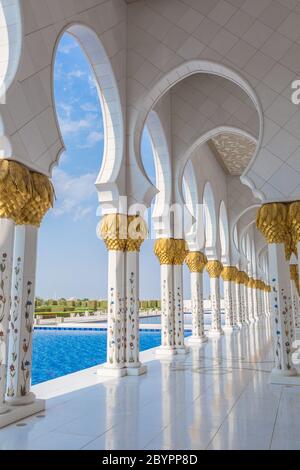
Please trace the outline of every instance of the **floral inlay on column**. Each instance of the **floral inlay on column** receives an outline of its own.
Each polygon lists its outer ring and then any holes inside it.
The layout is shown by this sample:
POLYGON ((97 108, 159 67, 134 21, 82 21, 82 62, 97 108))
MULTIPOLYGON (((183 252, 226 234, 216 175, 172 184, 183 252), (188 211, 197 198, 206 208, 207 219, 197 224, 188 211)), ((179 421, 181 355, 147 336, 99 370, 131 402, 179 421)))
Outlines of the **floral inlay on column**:
POLYGON ((209 334, 216 334, 218 335, 223 333, 221 326, 221 321, 220 298, 220 289, 219 280, 223 267, 221 263, 217 260, 210 260, 206 265, 206 269, 210 277, 211 304, 212 317, 211 328, 209 334))
POLYGON ((6 342, 7 334, 7 330, 4 326, 5 321, 7 301, 8 301, 6 291, 6 285, 7 281, 6 277, 7 259, 7 253, 3 253, 2 258, 0 264, 0 382, 2 379, 1 373, 2 369, 1 367, 5 360, 4 353, 3 349, 6 342))
POLYGON ((292 304, 289 261, 292 253, 296 251, 296 241, 298 229, 300 228, 300 203, 269 203, 262 206, 258 212, 257 217, 257 227, 263 234, 268 242, 269 260, 269 268, 272 281, 272 295, 274 327, 274 339, 276 366, 273 370, 273 375, 288 376, 297 376, 298 372, 293 365, 292 360, 292 345, 294 338, 294 328, 292 316, 292 304))
POLYGON ((14 274, 12 290, 13 294, 12 301, 10 317, 10 324, 9 328, 11 344, 10 345, 9 370, 9 382, 7 392, 7 397, 15 397, 16 391, 14 385, 14 379, 17 373, 18 355, 19 324, 20 313, 21 291, 21 285, 22 281, 20 273, 21 273, 21 265, 22 259, 17 257, 17 263, 14 269, 14 274))
POLYGON ((185 348, 184 343, 184 322, 183 299, 183 278, 182 280, 183 264, 188 253, 186 241, 182 239, 173 239, 174 247, 174 257, 173 262, 174 266, 173 270, 174 280, 174 289, 175 301, 174 305, 175 315, 175 348, 182 350, 185 348))
POLYGON ((161 347, 172 350, 174 346, 175 318, 174 320, 175 310, 175 299, 173 281, 173 271, 174 249, 174 239, 159 239, 155 241, 154 252, 160 262, 161 270, 161 343, 161 347))
POLYGON ((180 287, 177 287, 176 296, 176 306, 175 313, 177 317, 176 322, 177 327, 176 330, 176 336, 177 338, 176 343, 179 347, 183 345, 183 326, 182 315, 181 313, 183 308, 182 303, 182 292, 180 287))
POLYGON ((25 301, 25 312, 24 310, 25 323, 24 336, 22 344, 22 350, 23 354, 21 364, 22 377, 22 381, 20 385, 20 392, 21 396, 25 396, 28 392, 30 387, 31 367, 31 360, 28 356, 28 352, 30 351, 32 341, 33 325, 33 310, 32 287, 33 283, 29 280, 27 283, 27 297, 25 301))
POLYGON ((130 291, 129 306, 128 317, 127 328, 129 328, 125 337, 129 338, 129 344, 126 343, 126 348, 129 348, 130 353, 129 354, 129 362, 131 363, 136 362, 136 352, 139 348, 139 339, 137 336, 136 320, 135 309, 136 305, 135 294, 135 276, 132 271, 129 279, 130 287, 130 291))

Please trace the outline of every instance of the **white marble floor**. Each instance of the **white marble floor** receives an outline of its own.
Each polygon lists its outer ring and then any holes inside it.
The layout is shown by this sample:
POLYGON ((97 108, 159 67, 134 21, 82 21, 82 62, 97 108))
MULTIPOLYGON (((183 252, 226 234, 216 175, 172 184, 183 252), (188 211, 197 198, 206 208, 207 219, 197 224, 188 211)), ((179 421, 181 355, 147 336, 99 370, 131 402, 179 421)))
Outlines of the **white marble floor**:
POLYGON ((0 431, 0 449, 123 449, 177 450, 187 449, 300 449, 300 386, 269 385, 269 372, 273 365, 268 321, 230 335, 225 335, 218 340, 212 340, 183 357, 177 357, 172 361, 160 361, 153 355, 153 350, 142 353, 143 361, 148 363, 148 372, 146 376, 117 379, 98 378, 94 368, 37 386, 34 390, 40 398, 48 398, 46 412, 0 431))

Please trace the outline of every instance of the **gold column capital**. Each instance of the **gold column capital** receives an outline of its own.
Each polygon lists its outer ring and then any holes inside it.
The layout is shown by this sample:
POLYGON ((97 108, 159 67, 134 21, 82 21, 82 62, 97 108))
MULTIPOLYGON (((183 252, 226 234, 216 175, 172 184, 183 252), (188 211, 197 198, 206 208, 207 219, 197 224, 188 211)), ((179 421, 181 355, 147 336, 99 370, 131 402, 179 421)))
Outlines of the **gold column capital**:
POLYGON ((0 217, 11 219, 18 225, 32 225, 39 227, 43 218, 46 213, 53 205, 55 195, 52 183, 47 176, 30 170, 23 164, 10 160, 0 159, 0 217))
POLYGON ((175 250, 174 239, 168 238, 164 238, 166 239, 157 239, 154 245, 154 252, 157 257, 158 258, 161 265, 172 265, 174 260, 175 250))
POLYGON ((30 172, 25 166, 12 160, 0 159, 0 218, 12 219, 15 223, 21 211, 25 205, 32 197, 32 186, 30 172))
POLYGON ((165 239, 160 239, 156 240, 154 247, 154 253, 159 258, 160 264, 175 265, 182 265, 185 259, 188 252, 186 241, 182 239, 167 238, 165 239))
POLYGON ((244 271, 238 270, 236 278, 236 283, 239 284, 244 284, 244 273, 245 275, 244 271))
POLYGON ((293 244, 296 245, 299 241, 300 243, 300 200, 289 204, 288 216, 288 220, 292 236, 293 244))
POLYGON ((284 243, 286 259, 289 260, 293 252, 297 257, 297 245, 300 240, 300 201, 295 201, 290 203, 271 203, 265 204, 258 210, 256 222, 257 227, 265 237, 268 243, 284 243))
POLYGON ((249 277, 247 285, 249 288, 254 288, 256 287, 256 283, 254 278, 249 277))
POLYGON ((142 244, 147 237, 148 233, 147 225, 145 221, 141 216, 137 215, 129 215, 127 218, 127 226, 128 230, 126 243, 125 250, 129 252, 139 252, 142 244))
POLYGON ((25 205, 22 209, 17 218, 16 223, 19 225, 32 225, 38 227, 40 227, 43 218, 48 211, 53 206, 55 195, 54 189, 51 180, 45 175, 35 172, 31 171, 30 174, 31 178, 32 190, 32 195, 25 205))
POLYGON ((175 239, 173 240, 174 244, 174 255, 173 264, 176 265, 183 265, 184 262, 188 252, 187 244, 185 240, 181 239, 175 239))
POLYGON ((224 266, 222 272, 221 271, 221 276, 224 281, 236 281, 238 274, 239 271, 238 270, 235 266, 224 266))
POLYGON ((143 242, 147 237, 148 232, 146 223, 142 217, 137 215, 130 215, 116 213, 105 215, 101 221, 100 230, 101 237, 109 251, 118 251, 139 252, 143 242))
POLYGON ((101 237, 105 243, 106 247, 109 251, 125 251, 126 246, 127 230, 127 215, 114 213, 116 214, 108 214, 104 216, 101 222, 100 227, 100 231, 101 237))
POLYGON ((190 272, 202 273, 207 261, 206 255, 201 252, 197 251, 193 252, 189 252, 185 258, 185 262, 189 268, 190 272))
POLYGON ((217 260, 209 260, 206 265, 205 267, 211 279, 212 278, 219 278, 223 269, 223 266, 221 262, 217 260))
POLYGON ((264 236, 269 244, 276 243, 285 243, 290 236, 287 221, 288 209, 285 203, 268 203, 261 206, 257 214, 256 225, 261 232, 264 236))

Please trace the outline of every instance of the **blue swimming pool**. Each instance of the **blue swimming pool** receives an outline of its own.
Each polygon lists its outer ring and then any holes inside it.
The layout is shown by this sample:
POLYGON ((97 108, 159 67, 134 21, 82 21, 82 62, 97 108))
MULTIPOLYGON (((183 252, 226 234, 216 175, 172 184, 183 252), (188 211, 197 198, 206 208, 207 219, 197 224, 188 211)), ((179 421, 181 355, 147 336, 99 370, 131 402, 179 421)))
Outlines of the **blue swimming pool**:
MULTIPOLYGON (((106 362, 106 331, 78 330, 50 330, 36 329, 34 333, 33 342, 33 359, 32 382, 33 385, 53 379, 97 365, 106 362)), ((160 345, 160 332, 149 331, 140 331, 140 349, 143 351, 160 345)), ((187 332, 186 336, 192 333, 187 332)))

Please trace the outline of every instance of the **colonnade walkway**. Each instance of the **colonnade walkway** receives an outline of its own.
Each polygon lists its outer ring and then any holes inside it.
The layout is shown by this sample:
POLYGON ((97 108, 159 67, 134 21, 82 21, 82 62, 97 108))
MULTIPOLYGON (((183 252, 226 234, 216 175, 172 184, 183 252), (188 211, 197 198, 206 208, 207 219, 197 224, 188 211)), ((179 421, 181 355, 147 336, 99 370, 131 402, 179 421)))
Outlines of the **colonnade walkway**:
POLYGON ((97 367, 33 387, 38 398, 48 398, 46 411, 0 431, 0 449, 86 449, 90 450, 113 449, 171 449, 300 449, 300 443, 300 386, 271 385, 268 381, 273 364, 273 358, 269 318, 262 318, 258 323, 231 334, 227 334, 191 349, 191 353, 168 359, 158 359, 152 350, 141 353, 142 361, 148 365, 148 373, 138 377, 130 376, 119 379, 100 377, 96 374, 97 367))

